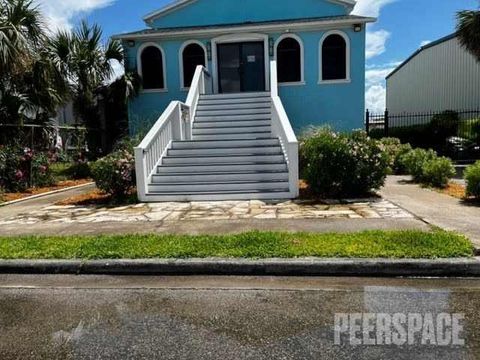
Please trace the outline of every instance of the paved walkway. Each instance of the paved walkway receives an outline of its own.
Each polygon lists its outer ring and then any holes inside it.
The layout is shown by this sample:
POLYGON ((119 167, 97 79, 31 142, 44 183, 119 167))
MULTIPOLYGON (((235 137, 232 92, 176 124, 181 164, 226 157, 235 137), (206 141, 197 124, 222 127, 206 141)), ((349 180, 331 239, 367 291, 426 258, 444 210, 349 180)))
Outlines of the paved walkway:
POLYGON ((408 182, 409 178, 400 176, 392 176, 387 179, 386 186, 382 189, 381 193, 384 198, 400 206, 406 210, 432 225, 448 230, 460 232, 468 236, 472 241, 476 247, 480 249, 480 206, 473 206, 460 200, 447 195, 441 194, 432 190, 424 189, 417 185, 408 182))
POLYGON ((57 206, 53 203, 91 189, 88 187, 25 202, 0 208, 0 235, 57 234, 92 234, 155 233, 202 234, 235 233, 253 230, 274 231, 348 232, 371 230, 403 229, 407 228, 427 230, 429 227, 409 213, 388 201, 381 199, 369 199, 322 203, 307 201, 283 201, 279 202, 241 201, 141 204, 110 208, 90 206, 57 206))
POLYGON ((52 224, 59 223, 72 224, 70 223, 141 222, 174 221, 195 220, 205 221, 251 219, 261 220, 310 219, 413 219, 412 215, 389 202, 382 199, 372 199, 368 200, 347 200, 340 202, 318 203, 320 202, 297 200, 293 201, 267 202, 257 200, 245 201, 189 202, 182 203, 176 202, 147 204, 143 203, 133 205, 109 208, 105 207, 64 205, 51 205, 39 209, 27 208, 22 212, 0 219, 0 226, 16 224, 21 225, 30 225, 47 222, 52 224))

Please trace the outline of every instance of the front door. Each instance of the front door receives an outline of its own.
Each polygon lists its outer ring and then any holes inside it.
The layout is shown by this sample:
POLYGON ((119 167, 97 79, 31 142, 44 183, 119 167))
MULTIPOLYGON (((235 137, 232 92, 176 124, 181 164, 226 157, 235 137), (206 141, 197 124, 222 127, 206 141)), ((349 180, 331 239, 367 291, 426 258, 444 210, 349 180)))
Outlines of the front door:
POLYGON ((218 58, 219 92, 224 93, 255 92, 265 91, 265 67, 264 42, 244 42, 240 43, 219 44, 217 47, 218 58))

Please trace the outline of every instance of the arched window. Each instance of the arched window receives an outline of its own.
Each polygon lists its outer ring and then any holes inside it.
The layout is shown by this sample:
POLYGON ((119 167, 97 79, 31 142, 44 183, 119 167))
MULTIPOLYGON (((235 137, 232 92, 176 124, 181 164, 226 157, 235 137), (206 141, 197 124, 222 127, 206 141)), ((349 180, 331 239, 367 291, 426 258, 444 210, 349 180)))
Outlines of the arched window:
POLYGON ((186 88, 190 87, 192 81, 196 70, 197 66, 200 65, 206 66, 205 51, 203 47, 198 43, 190 43, 183 48, 182 55, 182 65, 181 63, 183 74, 182 87, 186 88))
POLYGON ((281 83, 295 83, 303 81, 303 49, 300 38, 298 39, 292 35, 290 35, 278 40, 276 50, 277 70, 278 82, 281 83))
POLYGON ((346 35, 342 34, 339 32, 325 36, 321 45, 321 81, 349 80, 350 75, 349 72, 349 44, 346 35))
POLYGON ((141 64, 140 73, 143 83, 143 88, 146 90, 165 89, 164 62, 164 56, 162 51, 159 47, 152 45, 147 45, 141 50, 140 61, 141 64))

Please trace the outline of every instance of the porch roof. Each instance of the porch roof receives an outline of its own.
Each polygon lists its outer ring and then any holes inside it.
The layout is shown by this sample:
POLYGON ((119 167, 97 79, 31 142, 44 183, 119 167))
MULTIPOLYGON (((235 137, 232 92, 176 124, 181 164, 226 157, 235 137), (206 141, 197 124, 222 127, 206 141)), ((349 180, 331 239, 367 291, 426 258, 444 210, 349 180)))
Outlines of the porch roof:
POLYGON ((376 18, 351 15, 343 16, 320 17, 280 20, 275 20, 256 22, 252 22, 186 27, 176 27, 156 29, 149 29, 128 33, 114 35, 112 39, 129 40, 140 39, 163 38, 181 37, 187 35, 205 36, 221 34, 228 30, 233 32, 236 31, 244 32, 251 31, 268 31, 272 32, 277 31, 283 32, 287 31, 310 30, 316 30, 326 28, 333 28, 339 26, 346 26, 360 23, 364 24, 376 21, 376 18))

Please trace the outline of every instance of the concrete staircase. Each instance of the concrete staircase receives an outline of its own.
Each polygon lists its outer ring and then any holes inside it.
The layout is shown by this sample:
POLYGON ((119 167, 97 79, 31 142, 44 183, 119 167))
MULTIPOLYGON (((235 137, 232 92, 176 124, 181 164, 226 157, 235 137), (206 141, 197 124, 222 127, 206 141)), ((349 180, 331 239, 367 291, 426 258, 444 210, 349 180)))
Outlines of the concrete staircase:
POLYGON ((149 182, 147 195, 167 201, 197 200, 272 199, 292 198, 289 192, 289 174, 286 160, 279 139, 272 136, 272 106, 270 92, 256 93, 227 94, 213 95, 201 95, 199 99, 192 130, 192 141, 173 141, 149 182))

